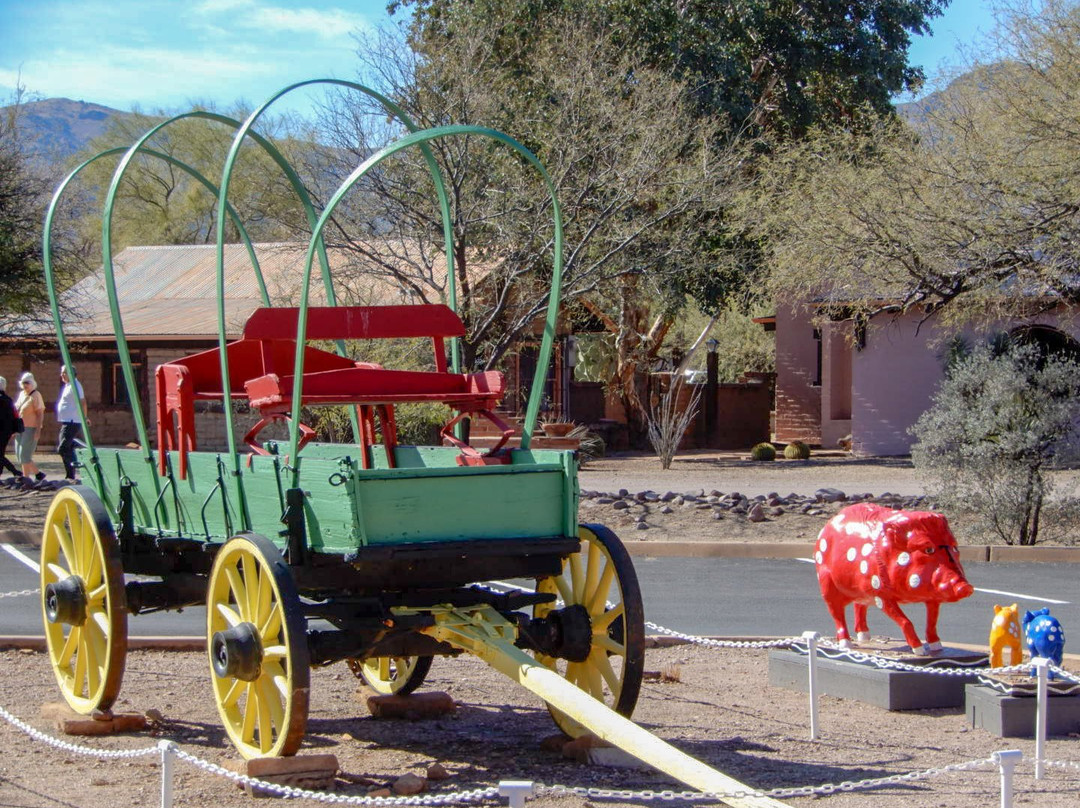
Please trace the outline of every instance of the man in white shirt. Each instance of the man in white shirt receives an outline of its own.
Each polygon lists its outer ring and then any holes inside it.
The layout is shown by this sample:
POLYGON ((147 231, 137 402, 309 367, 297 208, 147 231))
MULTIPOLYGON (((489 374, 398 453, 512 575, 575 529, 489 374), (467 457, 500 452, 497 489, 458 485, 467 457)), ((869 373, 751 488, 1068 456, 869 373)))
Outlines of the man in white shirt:
POLYGON ((84 413, 87 409, 82 386, 77 380, 71 382, 66 366, 61 365, 60 376, 63 385, 56 403, 56 413, 60 428, 57 450, 63 460, 67 479, 74 480, 76 476, 75 442, 81 436, 81 425, 79 417, 79 409, 76 397, 81 401, 84 413))

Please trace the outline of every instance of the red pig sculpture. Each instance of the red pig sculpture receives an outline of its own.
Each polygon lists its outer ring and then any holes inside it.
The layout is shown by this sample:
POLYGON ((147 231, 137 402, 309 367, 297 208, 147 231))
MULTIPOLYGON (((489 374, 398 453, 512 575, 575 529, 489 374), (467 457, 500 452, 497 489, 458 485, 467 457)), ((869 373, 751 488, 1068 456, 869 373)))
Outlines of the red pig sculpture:
POLYGON ((966 579, 960 562, 957 544, 944 516, 935 512, 901 511, 870 504, 857 504, 843 509, 825 525, 818 538, 815 555, 816 568, 822 595, 837 628, 837 638, 841 647, 850 647, 845 611, 847 604, 854 603, 855 626, 858 641, 869 640, 867 613, 869 605, 874 604, 899 625, 914 654, 921 655, 942 649, 936 626, 941 603, 958 601, 972 594, 973 588, 966 579), (900 608, 899 603, 925 602, 927 615, 926 634, 927 646, 922 644, 911 622, 900 608))

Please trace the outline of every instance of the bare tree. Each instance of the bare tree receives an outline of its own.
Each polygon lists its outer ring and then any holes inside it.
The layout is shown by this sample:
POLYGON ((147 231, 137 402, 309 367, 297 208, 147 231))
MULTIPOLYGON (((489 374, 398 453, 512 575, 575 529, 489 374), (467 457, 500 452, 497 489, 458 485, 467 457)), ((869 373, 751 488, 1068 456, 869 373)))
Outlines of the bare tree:
POLYGON ((743 209, 767 239, 774 291, 781 295, 805 298, 814 294, 863 309, 864 315, 919 308, 957 319, 985 319, 1080 298, 1076 246, 1080 231, 1080 172, 1074 157, 1080 147, 1080 112, 1075 89, 1080 70, 1080 6, 1070 0, 1050 0, 1036 9, 1025 3, 1001 9, 995 62, 977 65, 912 113, 912 125, 885 121, 861 134, 832 130, 778 151, 764 182, 743 209))

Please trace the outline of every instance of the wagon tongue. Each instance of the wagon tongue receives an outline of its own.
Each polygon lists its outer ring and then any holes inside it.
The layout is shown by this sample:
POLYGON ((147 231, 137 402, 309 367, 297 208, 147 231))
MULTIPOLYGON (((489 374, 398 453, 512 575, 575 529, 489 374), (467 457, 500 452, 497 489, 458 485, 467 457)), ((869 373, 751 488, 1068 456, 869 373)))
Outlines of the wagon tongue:
MULTIPOLYGON (((495 669, 532 691, 553 707, 565 713, 594 734, 692 788, 712 794, 752 793, 753 789, 676 749, 594 698, 583 698, 579 688, 514 645, 516 626, 488 605, 465 608, 442 608, 434 611, 435 624, 423 632, 473 654, 495 669)), ((721 800, 734 808, 783 808, 783 804, 769 797, 731 796, 721 800)))

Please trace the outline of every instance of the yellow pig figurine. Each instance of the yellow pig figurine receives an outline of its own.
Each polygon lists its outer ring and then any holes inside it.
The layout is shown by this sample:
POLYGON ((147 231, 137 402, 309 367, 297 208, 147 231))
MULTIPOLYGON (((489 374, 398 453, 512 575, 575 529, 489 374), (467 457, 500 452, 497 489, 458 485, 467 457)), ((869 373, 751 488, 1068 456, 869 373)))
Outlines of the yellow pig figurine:
POLYGON ((990 667, 1003 667, 1003 649, 1010 648, 1010 665, 1019 665, 1022 661, 1021 633, 1018 616, 1018 608, 1016 603, 1006 607, 994 605, 995 616, 993 620, 989 638, 990 656, 990 667))

